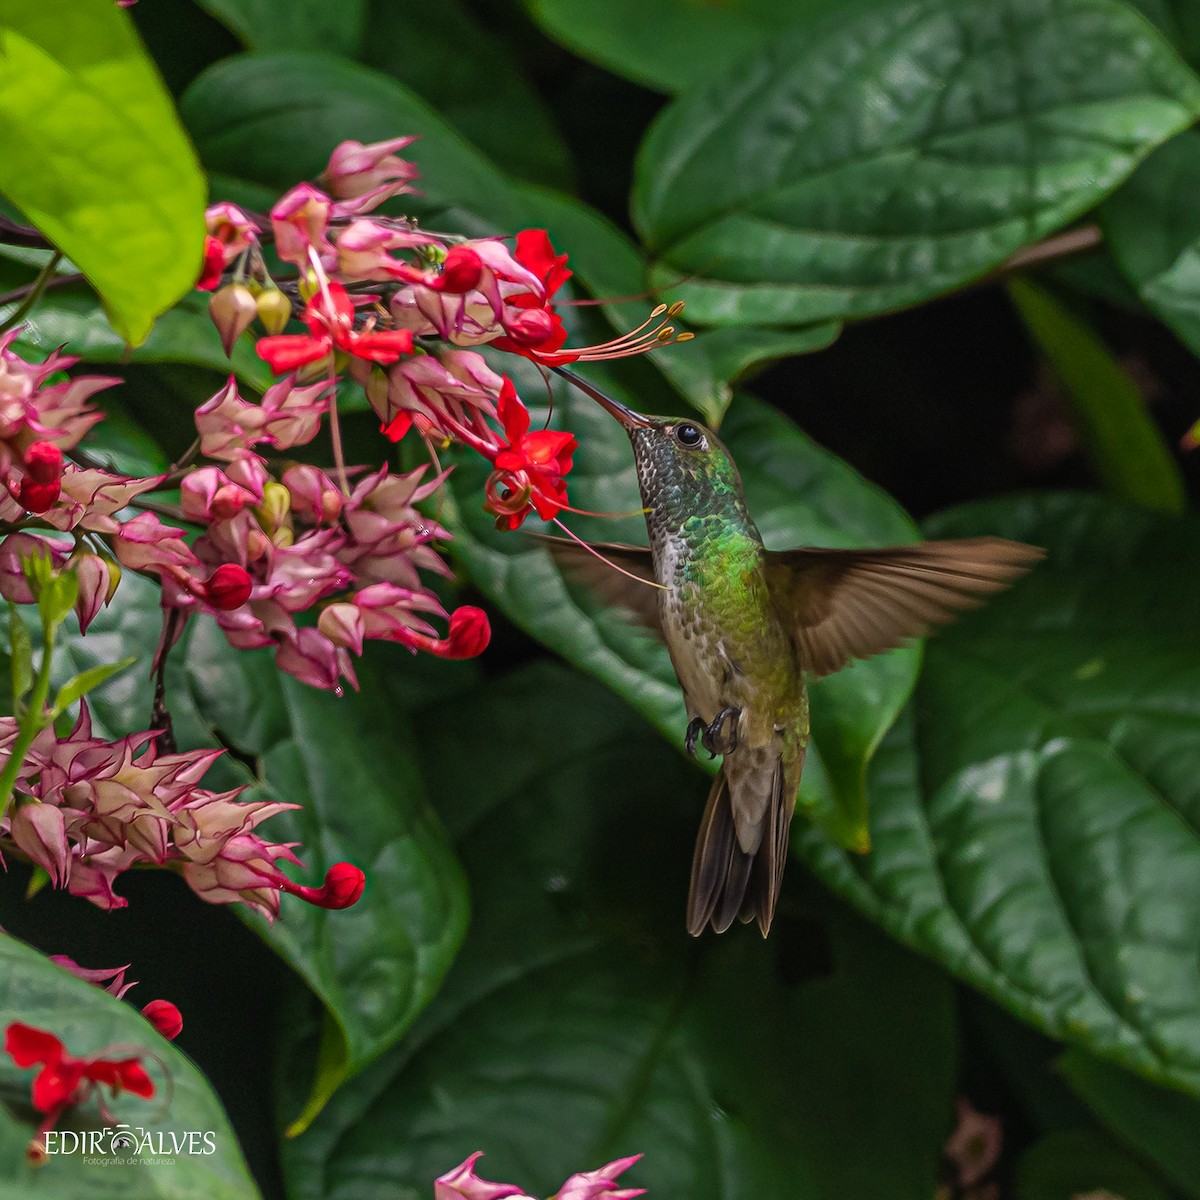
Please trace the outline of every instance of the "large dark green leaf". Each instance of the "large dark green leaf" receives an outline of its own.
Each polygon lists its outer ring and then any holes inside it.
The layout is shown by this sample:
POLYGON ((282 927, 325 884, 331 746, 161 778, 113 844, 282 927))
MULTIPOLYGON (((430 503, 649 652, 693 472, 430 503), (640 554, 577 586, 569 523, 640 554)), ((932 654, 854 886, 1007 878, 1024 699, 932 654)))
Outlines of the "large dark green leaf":
POLYGON ((499 170, 410 90, 379 72, 342 59, 299 52, 243 55, 220 61, 201 74, 180 100, 180 111, 206 167, 219 175, 223 189, 234 194, 249 187, 285 189, 322 171, 334 146, 348 138, 367 143, 404 135, 421 136, 411 155, 421 170, 421 197, 405 197, 405 207, 424 217, 453 218, 457 212, 485 212, 494 230, 515 227, 521 215, 512 207, 509 182, 499 170))
POLYGON ((526 0, 532 16, 549 36, 585 57, 635 81, 660 90, 674 92, 704 79, 778 38, 781 28, 810 25, 818 18, 843 4, 845 0, 737 0, 716 4, 682 0, 657 0, 649 5, 636 0, 526 0))
POLYGON ((366 63, 388 73, 429 102, 452 125, 504 167, 522 177, 546 185, 570 188, 573 171, 569 152, 558 131, 551 112, 521 71, 514 48, 496 33, 475 20, 461 0, 441 0, 435 5, 396 4, 393 0, 372 0, 369 13, 370 37, 364 41, 362 56, 366 63))
POLYGON ((1058 1065, 1067 1081, 1099 1118, 1130 1146, 1156 1166, 1163 1176, 1192 1200, 1200 1196, 1200 1144, 1195 1136, 1200 1124, 1200 1102, 1192 1096, 1150 1082, 1083 1051, 1072 1049, 1063 1054, 1058 1065))
MULTIPOLYGON (((565 580, 544 549, 520 535, 498 534, 481 508, 485 467, 467 461, 453 475, 455 552, 473 579, 517 623, 571 661, 612 686, 677 744, 682 741, 686 723, 681 694, 664 647, 618 612, 604 611, 578 586, 565 580)), ((914 528, 897 506, 770 409, 747 398, 732 407, 721 434, 741 468, 751 507, 768 546, 888 544, 915 540, 914 528)), ((813 742, 800 799, 831 832, 847 845, 863 846, 865 834, 865 762, 905 701, 918 668, 919 650, 901 649, 821 681, 813 689, 813 742)), ((555 380, 553 386, 557 417, 576 434, 581 447, 571 481, 572 504, 587 510, 626 512, 640 509, 631 449, 623 431, 596 405, 555 380)), ((644 521, 637 516, 622 521, 569 518, 572 529, 589 539, 645 543, 644 521)), ((653 410, 656 381, 643 368, 644 385, 626 385, 618 374, 592 369, 588 376, 631 406, 653 410)), ((535 376, 522 381, 522 394, 532 404, 546 387, 535 376)))
POLYGON ((1171 1200, 1170 1193, 1141 1166, 1098 1134, 1081 1131, 1055 1133, 1042 1140, 1024 1154, 1018 1166, 1015 1195, 1016 1200, 1060 1200, 1089 1197, 1099 1200, 1117 1196, 1122 1200, 1171 1200))
POLYGON ((341 0, 335 5, 323 0, 198 0, 201 6, 228 27, 249 49, 259 51, 322 51, 355 54, 360 47, 366 23, 367 0, 341 0))
POLYGON ((820 919, 786 917, 767 943, 748 930, 695 944, 681 928, 691 827, 703 794, 698 780, 612 697, 561 668, 546 666, 499 679, 470 702, 427 715, 421 738, 439 811, 452 829, 471 882, 475 922, 443 991, 404 1043, 338 1096, 306 1134, 284 1147, 285 1171, 293 1200, 340 1200, 376 1191, 407 1200, 429 1195, 432 1178, 484 1147, 483 1173, 546 1196, 569 1174, 639 1150, 647 1156, 626 1177, 656 1195, 708 1200, 866 1196, 928 1200, 948 1120, 953 1074, 952 998, 945 979, 818 896, 820 919), (814 980, 825 936, 836 971, 814 980), (499 756, 479 754, 484 738, 505 749, 499 756))
POLYGON ((1200 188, 1200 133, 1188 132, 1164 145, 1101 208, 1102 227, 1116 262, 1148 306, 1196 353, 1200 354, 1200 207, 1193 202, 1200 188))
POLYGON ((52 6, 0 0, 0 48, 5 66, 0 81, 0 122, 6 130, 6 150, 0 158, 0 189, 84 272, 103 298, 115 329, 126 342, 141 343, 156 318, 192 286, 199 272, 203 234, 204 180, 160 78, 132 29, 129 18, 118 6, 79 0, 52 6))
POLYGON ((1154 146, 1188 125, 1200 110, 1200 84, 1142 17, 1115 0, 1078 0, 1055 6, 1039 0, 913 0, 865 11, 818 37, 803 29, 777 38, 767 50, 681 97, 658 120, 644 145, 637 172, 634 217, 660 262, 651 279, 690 303, 692 318, 706 324, 786 324, 880 312, 924 299, 978 277, 1017 250, 1084 212, 1119 184, 1154 146))
POLYGON ((302 809, 273 818, 269 835, 280 841, 300 841, 309 883, 319 883, 326 869, 337 861, 350 860, 367 872, 368 888, 355 907, 335 913, 285 897, 280 921, 271 926, 253 916, 247 918, 299 973, 327 1007, 326 1027, 317 1076, 303 1112, 287 1114, 297 1129, 305 1125, 340 1084, 397 1041, 435 992, 465 933, 467 913, 465 883, 438 822, 429 810, 407 717, 393 706, 367 663, 359 672, 362 690, 337 699, 279 674, 269 656, 233 652, 213 624, 198 625, 188 646, 187 669, 195 702, 222 740, 253 760, 262 796, 302 805, 302 809))
MULTIPOLYGON (((37 1170, 25 1165, 24 1150, 42 1118, 29 1104, 33 1071, 18 1070, 6 1054, 0 1056, 0 1198, 15 1200, 38 1196, 53 1200, 252 1200, 259 1195, 219 1101, 198 1069, 179 1051, 162 1039, 135 1009, 56 966, 29 947, 0 932, 0 1031, 15 1020, 43 1028, 61 1039, 69 1053, 83 1058, 119 1046, 118 1057, 142 1050, 160 1061, 144 1060, 157 1086, 157 1096, 147 1101, 125 1094, 110 1102, 116 1120, 126 1124, 140 1140, 148 1132, 155 1140, 194 1131, 212 1133, 212 1153, 180 1153, 162 1161, 87 1164, 79 1154, 55 1155, 37 1170)), ((65 1113, 56 1126, 59 1130, 102 1129, 95 1104, 65 1113)))
POLYGON ((937 536, 993 531, 1047 547, 1048 559, 1012 590, 932 639, 912 704, 873 760, 870 782, 874 852, 851 859, 808 831, 796 843, 815 870, 898 937, 939 961, 1042 1030, 1156 1079, 1200 1093, 1200 646, 1195 633, 1194 581, 1200 568, 1200 540, 1195 519, 1166 518, 1092 497, 1060 496, 980 505, 940 517, 926 531, 937 536))

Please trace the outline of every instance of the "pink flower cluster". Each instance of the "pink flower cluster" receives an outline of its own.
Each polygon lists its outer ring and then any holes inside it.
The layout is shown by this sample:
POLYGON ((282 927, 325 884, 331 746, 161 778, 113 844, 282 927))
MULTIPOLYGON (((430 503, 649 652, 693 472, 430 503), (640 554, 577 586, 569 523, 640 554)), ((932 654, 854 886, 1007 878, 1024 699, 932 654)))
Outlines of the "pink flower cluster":
MULTIPOLYGON (((515 1185, 490 1182, 476 1175, 474 1167, 483 1152, 475 1152, 456 1168, 435 1180, 434 1200, 534 1200, 515 1185)), ((578 1173, 569 1177, 551 1200, 633 1200, 644 1193, 646 1189, 617 1187, 616 1179, 639 1160, 641 1154, 615 1160, 591 1172, 578 1173)))
MULTIPOLYGON (((137 866, 152 865, 176 870, 200 897, 212 903, 242 902, 274 919, 284 891, 326 908, 342 908, 356 902, 363 889, 363 872, 347 863, 333 866, 321 888, 297 885, 281 871, 279 863, 300 864, 290 845, 268 842, 255 829, 269 817, 297 805, 265 801, 240 802, 240 789, 218 794, 199 787, 200 779, 222 751, 202 750, 171 754, 159 753, 154 732, 133 733, 112 743, 93 737, 86 701, 69 736, 59 738, 50 726, 38 733, 18 772, 13 804, 0 822, 0 856, 14 853, 42 868, 53 884, 108 910, 128 904, 113 888, 120 873, 137 866)), ((0 717, 0 755, 11 747, 19 732, 16 718, 0 717)))

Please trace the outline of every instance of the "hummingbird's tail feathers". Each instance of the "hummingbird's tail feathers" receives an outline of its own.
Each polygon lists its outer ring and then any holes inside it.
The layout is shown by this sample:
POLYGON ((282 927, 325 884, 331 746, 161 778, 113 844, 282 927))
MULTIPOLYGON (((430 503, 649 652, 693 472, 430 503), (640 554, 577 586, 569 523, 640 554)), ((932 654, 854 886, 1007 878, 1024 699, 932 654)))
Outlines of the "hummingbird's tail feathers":
POLYGON ((1045 556, 1040 548, 998 538, 973 538, 870 550, 801 549, 767 553, 768 582, 774 602, 795 638, 803 669, 819 677, 844 667, 852 659, 869 657, 929 632, 933 626, 950 621, 957 612, 978 606, 985 597, 1008 586, 1045 556))
POLYGON ((776 762, 771 799, 764 813, 765 830, 755 850, 744 851, 737 836, 731 783, 724 765, 713 784, 701 823, 695 852, 688 903, 687 927, 692 936, 699 936, 710 923, 716 933, 724 933, 737 918, 745 922, 756 920, 764 938, 770 930, 787 859, 789 828, 794 805, 784 794, 785 776, 782 760, 776 762))

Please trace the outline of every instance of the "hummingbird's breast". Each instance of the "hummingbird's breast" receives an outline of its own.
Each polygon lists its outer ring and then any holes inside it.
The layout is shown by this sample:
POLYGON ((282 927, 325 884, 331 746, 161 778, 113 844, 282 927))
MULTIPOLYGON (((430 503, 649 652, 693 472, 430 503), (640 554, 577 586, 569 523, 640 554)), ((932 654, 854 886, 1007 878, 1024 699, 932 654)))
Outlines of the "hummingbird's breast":
POLYGON ((654 547, 655 574, 666 589, 659 595, 662 624, 668 651, 692 712, 708 722, 727 707, 743 709, 741 733, 751 746, 775 744, 779 725, 792 726, 801 701, 802 682, 792 643, 769 598, 762 543, 752 534, 725 529, 716 540, 704 537, 704 530, 684 529, 685 537, 662 537, 654 547))

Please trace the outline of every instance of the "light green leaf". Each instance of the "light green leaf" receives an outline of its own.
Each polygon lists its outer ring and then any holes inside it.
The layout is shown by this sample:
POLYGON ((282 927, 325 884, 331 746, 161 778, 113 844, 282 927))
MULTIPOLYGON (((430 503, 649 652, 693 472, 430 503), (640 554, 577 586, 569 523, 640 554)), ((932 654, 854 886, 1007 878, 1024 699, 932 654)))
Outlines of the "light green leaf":
POLYGON ((804 829, 793 843, 818 874, 903 941, 932 957, 1046 1033, 1159 1081, 1200 1094, 1200 646, 1195 635, 1194 580, 1200 570, 1200 530, 1195 519, 1170 518, 1092 496, 1065 495, 985 503, 944 515, 925 527, 931 537, 996 533, 1046 547, 1049 556, 1027 578, 929 640, 914 700, 876 754, 870 772, 872 854, 853 859, 804 829))
POLYGON ((1145 20, 1117 0, 1083 0, 1050 7, 1040 0, 911 0, 866 10, 818 36, 800 29, 679 98, 656 120, 638 160, 634 220, 659 260, 650 282, 689 302, 691 319, 702 324, 792 325, 882 312, 932 297, 981 276, 1019 249, 1071 221, 1117 187, 1155 146, 1191 123, 1200 110, 1200 83, 1145 20))
POLYGON ((56 718, 82 697, 105 682, 111 677, 134 663, 137 659, 131 656, 112 663, 98 665, 72 677, 59 690, 50 712, 51 719, 56 718))
POLYGON ((10 649, 12 715, 20 712, 21 702, 33 685, 32 643, 28 629, 25 625, 17 607, 11 600, 7 600, 9 641, 10 649))
MULTIPOLYGON (((16 1020, 48 1030, 63 1041, 69 1053, 83 1057, 119 1046, 123 1055, 140 1050, 155 1057, 143 1062, 156 1082, 157 1095, 147 1101, 124 1093, 110 1102, 117 1121, 129 1125, 136 1136, 178 1136, 194 1130, 212 1134, 212 1153, 170 1155, 168 1161, 87 1164, 81 1154, 55 1155, 38 1169, 25 1164, 24 1150, 42 1118, 28 1103, 33 1072, 18 1069, 7 1055, 0 1055, 0 1129, 0 1200, 20 1200, 40 1196, 55 1200, 249 1200, 259 1196, 218 1098, 195 1066, 156 1031, 134 1008, 55 965, 29 947, 0 932, 0 1030, 16 1020)), ((55 1125, 58 1130, 102 1129, 94 1102, 82 1109, 68 1109, 55 1125)))
POLYGON ((1073 421, 1099 479, 1113 495, 1165 512, 1180 513, 1187 503, 1181 473, 1159 430, 1147 411, 1145 399, 1131 377, 1120 367, 1098 336, 1081 320, 1047 292, 1023 278, 1009 281, 1008 292, 1030 333, 1064 384, 1073 421))
POLYGON ((115 4, 84 0, 52 5, 0 0, 0 122, 7 131, 5 153, 0 158, 0 189, 82 270, 101 296, 116 331, 128 344, 142 343, 156 318, 191 288, 200 271, 205 183, 162 83, 133 30, 128 14, 115 4))

